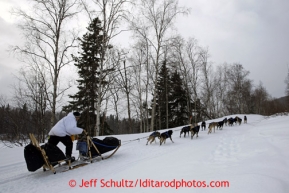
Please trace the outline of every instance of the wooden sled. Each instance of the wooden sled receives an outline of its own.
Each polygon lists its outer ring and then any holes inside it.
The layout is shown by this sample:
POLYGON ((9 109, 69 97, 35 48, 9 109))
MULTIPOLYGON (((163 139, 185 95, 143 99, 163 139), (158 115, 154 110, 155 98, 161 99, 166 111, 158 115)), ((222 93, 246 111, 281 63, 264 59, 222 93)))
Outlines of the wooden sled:
POLYGON ((31 144, 37 148, 41 153, 44 161, 43 170, 43 171, 50 170, 55 174, 56 174, 56 171, 53 165, 57 165, 58 164, 60 166, 62 162, 68 163, 69 169, 71 169, 71 161, 68 159, 60 160, 56 162, 51 163, 49 160, 49 159, 44 149, 42 149, 34 135, 30 133, 29 136, 31 140, 31 144))
POLYGON ((119 139, 118 141, 118 145, 108 145, 101 142, 101 140, 97 141, 94 141, 85 131, 85 141, 78 141, 77 144, 77 150, 79 150, 79 158, 77 158, 81 160, 84 159, 88 160, 87 159, 92 163, 94 159, 95 158, 100 156, 102 160, 105 159, 107 159, 114 155, 121 145, 121 141, 119 139), (103 157, 102 154, 113 150, 114 150, 111 154, 106 157, 103 157))

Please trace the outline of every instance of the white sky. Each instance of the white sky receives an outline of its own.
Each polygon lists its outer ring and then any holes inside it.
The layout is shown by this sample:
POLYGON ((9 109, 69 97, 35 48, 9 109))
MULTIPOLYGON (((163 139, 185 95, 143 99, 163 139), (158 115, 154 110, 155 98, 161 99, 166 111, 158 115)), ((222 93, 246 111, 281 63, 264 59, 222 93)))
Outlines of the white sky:
POLYGON ((287 75, 289 62, 289 40, 288 36, 289 32, 289 1, 285 0, 217 0, 199 0, 189 1, 181 0, 180 3, 186 2, 188 6, 192 7, 192 11, 190 16, 180 20, 179 31, 184 34, 192 35, 199 40, 200 44, 204 46, 208 46, 212 62, 217 65, 225 62, 230 63, 241 63, 245 69, 250 71, 250 79, 252 79, 257 86, 261 80, 271 96, 276 97, 281 97, 285 95, 285 85, 284 81, 287 75))
MULTIPOLYGON (((192 1, 186 0, 180 0, 178 5, 182 6, 191 7, 191 14, 188 16, 181 16, 177 21, 176 26, 179 33, 185 37, 192 37, 196 38, 201 46, 208 47, 213 65, 218 65, 226 62, 230 64, 235 63, 241 63, 246 70, 250 71, 249 78, 253 80, 254 85, 258 85, 261 80, 270 95, 277 98, 285 95, 285 85, 284 81, 287 75, 289 62, 289 40, 288 36, 289 32, 289 0, 241 0, 196 0, 192 1)), ((14 22, 15 21, 10 15, 9 11, 13 6, 18 5, 22 7, 28 8, 24 0, 0 0, 0 94, 6 95, 9 87, 14 80, 11 74, 15 73, 21 64, 7 52, 9 46, 18 44, 21 40, 14 22)))

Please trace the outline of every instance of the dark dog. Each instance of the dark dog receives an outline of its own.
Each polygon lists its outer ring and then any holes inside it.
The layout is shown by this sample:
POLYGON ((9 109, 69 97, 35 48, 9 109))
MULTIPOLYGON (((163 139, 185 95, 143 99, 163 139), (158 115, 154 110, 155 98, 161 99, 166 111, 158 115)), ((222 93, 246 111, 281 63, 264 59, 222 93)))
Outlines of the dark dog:
POLYGON ((239 124, 239 126, 242 122, 242 119, 237 116, 235 118, 236 122, 240 123, 239 124))
POLYGON ((188 126, 186 126, 181 129, 180 136, 181 138, 182 133, 184 133, 184 137, 186 137, 186 133, 190 133, 189 132, 192 126, 190 125, 188 126))
POLYGON ((248 123, 247 122, 247 118, 248 117, 244 116, 244 124, 248 123))
POLYGON ((160 138, 160 144, 161 146, 163 142, 165 144, 167 138, 171 138, 169 139, 174 143, 171 137, 173 133, 173 131, 172 130, 168 130, 168 131, 161 133, 160 138))
POLYGON ((217 126, 217 130, 219 127, 220 131, 223 127, 224 123, 224 121, 219 121, 217 126))
POLYGON ((196 133, 196 137, 198 137, 198 133, 200 128, 200 126, 198 125, 196 126, 192 128, 191 128, 190 132, 191 130, 191 139, 193 139, 193 137, 196 133))
POLYGON ((203 121, 201 125, 203 131, 204 130, 206 129, 206 123, 203 121))
POLYGON ((226 117, 223 121, 226 126, 227 126, 228 119, 226 117))
POLYGON ((149 141, 150 141, 150 145, 154 140, 155 142, 155 138, 157 137, 160 138, 160 132, 155 131, 151 134, 150 135, 147 140, 147 144, 146 144, 147 146, 149 141))
POLYGON ((229 126, 233 126, 234 124, 235 122, 236 124, 237 119, 236 118, 232 118, 232 117, 228 119, 228 122, 229 126))

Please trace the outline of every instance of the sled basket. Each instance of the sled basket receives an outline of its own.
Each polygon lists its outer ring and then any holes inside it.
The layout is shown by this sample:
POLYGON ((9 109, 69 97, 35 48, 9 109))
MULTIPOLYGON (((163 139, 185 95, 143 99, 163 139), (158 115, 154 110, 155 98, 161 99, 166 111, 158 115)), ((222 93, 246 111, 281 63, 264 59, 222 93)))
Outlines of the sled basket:
POLYGON ((76 146, 76 150, 80 151, 79 152, 80 157, 85 157, 91 159, 99 156, 103 159, 106 159, 112 156, 118 149, 121 145, 121 141, 114 137, 107 137, 102 140, 95 138, 90 138, 88 135, 86 141, 78 141, 76 146), (112 151, 113 149, 114 151, 108 157, 104 158, 102 156, 102 154, 112 151))

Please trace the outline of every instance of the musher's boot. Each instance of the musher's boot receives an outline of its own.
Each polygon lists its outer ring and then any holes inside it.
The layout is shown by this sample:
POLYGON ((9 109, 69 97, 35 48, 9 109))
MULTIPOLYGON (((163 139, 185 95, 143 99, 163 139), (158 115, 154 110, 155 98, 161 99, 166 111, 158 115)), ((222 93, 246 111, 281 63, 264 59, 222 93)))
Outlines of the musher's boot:
POLYGON ((71 163, 75 161, 75 157, 73 156, 66 156, 67 160, 66 162, 68 165, 69 161, 69 159, 71 163))

